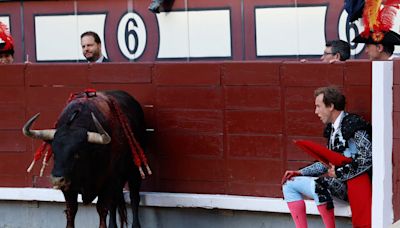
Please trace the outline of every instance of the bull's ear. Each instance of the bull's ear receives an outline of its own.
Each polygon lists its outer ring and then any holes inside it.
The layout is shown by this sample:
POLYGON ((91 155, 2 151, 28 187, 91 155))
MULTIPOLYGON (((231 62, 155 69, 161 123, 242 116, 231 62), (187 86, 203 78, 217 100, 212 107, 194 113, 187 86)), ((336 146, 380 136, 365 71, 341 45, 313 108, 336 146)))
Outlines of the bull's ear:
POLYGON ((79 110, 75 110, 72 114, 67 123, 67 125, 71 125, 74 120, 75 120, 78 115, 80 111, 79 110))

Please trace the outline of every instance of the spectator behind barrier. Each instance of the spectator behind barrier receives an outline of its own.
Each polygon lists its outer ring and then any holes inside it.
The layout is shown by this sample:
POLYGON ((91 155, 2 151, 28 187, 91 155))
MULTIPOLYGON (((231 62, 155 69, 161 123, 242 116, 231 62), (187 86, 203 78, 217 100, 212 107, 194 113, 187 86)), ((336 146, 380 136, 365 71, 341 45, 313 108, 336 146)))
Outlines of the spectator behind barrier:
POLYGON ((396 45, 400 45, 400 35, 390 29, 393 27, 393 22, 399 7, 398 4, 385 2, 381 8, 381 4, 373 4, 369 1, 373 0, 366 0, 363 14, 364 30, 361 34, 354 38, 353 42, 358 43, 366 43, 365 51, 368 56, 369 60, 390 60, 393 58, 394 46, 396 45), (370 13, 375 12, 377 13, 370 13))
POLYGON ((1 22, 0 23, 0 64, 10 64, 14 62, 14 50, 13 39, 6 25, 1 22))
POLYGON ((87 31, 81 35, 81 42, 82 52, 84 56, 87 60, 88 62, 95 63, 109 62, 109 60, 103 56, 101 46, 101 42, 100 38, 97 33, 96 33, 92 31, 87 31))
POLYGON ((339 61, 344 61, 350 58, 350 45, 346 42, 342 40, 335 40, 331 41, 327 41, 325 46, 326 46, 323 54, 320 59, 324 62, 331 63, 339 61))

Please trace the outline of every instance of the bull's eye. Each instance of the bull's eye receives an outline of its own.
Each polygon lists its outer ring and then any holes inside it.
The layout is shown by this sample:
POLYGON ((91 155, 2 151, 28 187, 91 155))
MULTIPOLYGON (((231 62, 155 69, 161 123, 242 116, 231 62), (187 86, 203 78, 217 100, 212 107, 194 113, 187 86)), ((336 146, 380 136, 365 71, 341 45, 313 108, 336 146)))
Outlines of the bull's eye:
POLYGON ((74 159, 79 159, 80 158, 79 154, 75 154, 74 157, 74 159))

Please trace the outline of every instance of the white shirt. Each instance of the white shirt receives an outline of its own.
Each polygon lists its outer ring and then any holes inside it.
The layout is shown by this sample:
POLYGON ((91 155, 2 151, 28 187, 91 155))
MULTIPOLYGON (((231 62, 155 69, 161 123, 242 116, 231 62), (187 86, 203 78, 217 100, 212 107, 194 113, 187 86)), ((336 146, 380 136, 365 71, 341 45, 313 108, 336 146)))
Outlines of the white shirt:
POLYGON ((104 58, 103 54, 97 61, 94 62, 98 63, 102 63, 104 58))
POLYGON ((334 141, 335 136, 337 132, 342 119, 344 114, 344 111, 341 111, 339 115, 336 119, 332 126, 333 127, 332 132, 330 138, 330 144, 332 145, 334 141))

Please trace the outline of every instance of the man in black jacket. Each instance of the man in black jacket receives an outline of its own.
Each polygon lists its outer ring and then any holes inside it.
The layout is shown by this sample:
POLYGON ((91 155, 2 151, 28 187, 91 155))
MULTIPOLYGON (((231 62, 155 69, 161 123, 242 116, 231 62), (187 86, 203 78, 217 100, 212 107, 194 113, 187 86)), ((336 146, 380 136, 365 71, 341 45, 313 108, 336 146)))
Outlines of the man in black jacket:
POLYGON ((99 38, 98 34, 92 31, 87 31, 81 35, 81 42, 82 52, 84 56, 87 60, 88 62, 95 63, 109 62, 109 60, 103 56, 102 52, 100 36, 99 38))

